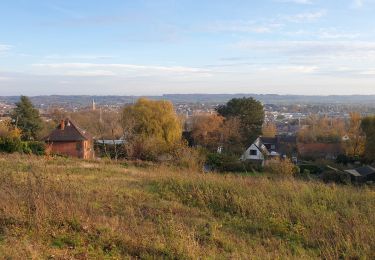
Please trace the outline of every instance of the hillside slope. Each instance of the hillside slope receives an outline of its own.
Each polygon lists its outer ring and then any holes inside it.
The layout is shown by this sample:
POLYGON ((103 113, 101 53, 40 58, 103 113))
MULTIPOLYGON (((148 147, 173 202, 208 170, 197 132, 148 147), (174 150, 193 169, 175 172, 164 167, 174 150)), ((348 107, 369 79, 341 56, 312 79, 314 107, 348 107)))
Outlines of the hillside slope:
POLYGON ((16 259, 38 258, 63 259, 69 258, 80 259, 166 258, 185 259, 210 258, 307 258, 322 257, 330 259, 337 258, 375 258, 375 190, 367 187, 357 188, 291 180, 270 179, 266 177, 250 177, 210 174, 206 175, 163 168, 139 168, 101 162, 85 162, 67 159, 49 160, 33 157, 0 155, 0 258, 12 257, 16 259))

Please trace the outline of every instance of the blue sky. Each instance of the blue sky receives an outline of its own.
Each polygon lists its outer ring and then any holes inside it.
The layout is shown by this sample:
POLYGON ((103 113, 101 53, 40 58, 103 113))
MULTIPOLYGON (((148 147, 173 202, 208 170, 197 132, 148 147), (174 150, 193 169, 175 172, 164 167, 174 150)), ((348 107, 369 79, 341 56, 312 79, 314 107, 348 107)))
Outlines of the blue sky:
POLYGON ((0 95, 81 94, 112 95, 151 95, 167 93, 263 93, 325 95, 332 94, 375 94, 375 0, 265 0, 261 1, 241 0, 82 0, 3 0, 0 4, 0 95))

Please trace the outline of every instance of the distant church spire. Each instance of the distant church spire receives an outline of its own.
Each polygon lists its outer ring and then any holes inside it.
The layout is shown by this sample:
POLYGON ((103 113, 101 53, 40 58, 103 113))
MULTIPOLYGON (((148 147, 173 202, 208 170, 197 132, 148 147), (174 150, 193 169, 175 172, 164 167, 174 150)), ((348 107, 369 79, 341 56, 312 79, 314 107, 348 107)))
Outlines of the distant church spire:
POLYGON ((92 110, 95 111, 96 109, 96 104, 94 98, 92 101, 92 110))

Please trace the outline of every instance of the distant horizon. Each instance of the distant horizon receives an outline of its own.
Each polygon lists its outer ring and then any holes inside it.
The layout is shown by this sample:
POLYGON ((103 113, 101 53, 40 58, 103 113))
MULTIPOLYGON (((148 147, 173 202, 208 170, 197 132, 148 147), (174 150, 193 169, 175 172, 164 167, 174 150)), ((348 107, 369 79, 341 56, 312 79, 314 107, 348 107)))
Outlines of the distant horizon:
POLYGON ((153 94, 138 95, 116 94, 58 94, 54 94, 26 95, 22 94, 8 95, 2 95, 0 92, 0 97, 18 97, 22 96, 35 97, 61 96, 63 97, 65 96, 69 97, 70 96, 95 97, 161 97, 171 95, 169 96, 176 95, 213 95, 211 96, 220 95, 226 95, 230 96, 231 95, 235 96, 244 95, 249 96, 247 95, 263 96, 261 95, 267 96, 265 95, 274 96, 295 96, 318 97, 336 97, 334 96, 343 97, 347 97, 356 96, 360 97, 375 96, 375 94, 332 94, 324 95, 302 94, 287 94, 265 93, 166 93, 153 95, 153 94))

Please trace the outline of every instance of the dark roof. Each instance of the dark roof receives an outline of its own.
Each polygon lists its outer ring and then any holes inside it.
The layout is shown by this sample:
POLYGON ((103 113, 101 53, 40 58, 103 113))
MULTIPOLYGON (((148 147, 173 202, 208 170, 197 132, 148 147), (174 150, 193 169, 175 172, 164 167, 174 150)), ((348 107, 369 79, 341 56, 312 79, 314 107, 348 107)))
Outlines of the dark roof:
MULTIPOLYGON (((260 137, 258 140, 263 144, 264 144, 269 152, 276 152, 283 155, 288 154, 296 153, 297 149, 297 140, 296 136, 278 135, 275 137, 260 137)), ((254 143, 259 146, 260 144, 254 143)))
POLYGON ((55 128, 48 136, 44 138, 45 141, 50 142, 55 142, 74 141, 83 141, 92 139, 92 136, 88 133, 82 129, 78 127, 69 119, 65 119, 55 128), (64 127, 62 130, 62 124, 64 122, 64 127))
POLYGON ((355 176, 362 176, 364 177, 368 175, 373 174, 375 173, 375 168, 374 168, 370 166, 364 166, 351 170, 347 170, 345 171, 355 176))
POLYGON ((264 144, 276 144, 277 142, 277 138, 275 137, 260 137, 261 142, 264 144))
POLYGON ((263 144, 272 144, 276 145, 281 143, 285 143, 296 144, 297 142, 297 137, 294 135, 288 136, 290 135, 278 135, 274 137, 260 137, 260 141, 261 140, 263 144))

